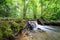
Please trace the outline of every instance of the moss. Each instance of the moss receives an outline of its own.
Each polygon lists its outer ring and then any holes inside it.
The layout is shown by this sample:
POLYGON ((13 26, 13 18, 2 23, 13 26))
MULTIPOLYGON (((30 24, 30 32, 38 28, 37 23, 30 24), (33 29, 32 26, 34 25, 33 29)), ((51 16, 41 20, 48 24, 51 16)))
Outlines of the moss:
POLYGON ((17 32, 22 28, 23 28, 25 24, 25 20, 19 21, 21 20, 17 20, 21 23, 18 23, 15 21, 12 22, 13 31, 14 29, 16 33, 17 30, 17 32))
POLYGON ((20 27, 23 27, 25 24, 25 20, 22 20, 20 24, 20 27))
POLYGON ((3 35, 1 29, 0 32, 0 40, 1 40, 3 35))
POLYGON ((0 21, 0 39, 4 38, 3 37, 3 36, 7 36, 11 34, 12 34, 12 29, 11 31, 10 25, 8 21, 0 21))
POLYGON ((14 33, 17 32, 18 32, 19 24, 14 21, 13 21, 11 25, 11 29, 12 29, 14 33))
POLYGON ((0 38, 1 40, 3 36, 8 37, 10 35, 14 35, 14 33, 18 32, 20 29, 24 27, 26 21, 23 19, 9 19, 11 20, 7 19, 9 20, 5 19, 7 20, 4 19, 2 20, 0 20, 0 38))
POLYGON ((11 35, 13 34, 11 29, 9 28, 10 29, 6 29, 4 32, 4 33, 6 36, 11 35))

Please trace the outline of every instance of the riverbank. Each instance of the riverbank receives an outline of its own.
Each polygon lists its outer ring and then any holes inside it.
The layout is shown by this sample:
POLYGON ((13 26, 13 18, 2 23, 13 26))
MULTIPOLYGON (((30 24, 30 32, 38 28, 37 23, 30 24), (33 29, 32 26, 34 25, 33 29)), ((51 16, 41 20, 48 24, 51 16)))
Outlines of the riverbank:
POLYGON ((50 27, 50 25, 58 27, 56 26, 59 26, 60 28, 60 21, 58 20, 48 20, 36 19, 25 19, 13 18, 0 18, 0 40, 4 38, 6 39, 4 40, 8 40, 8 38, 12 37, 13 39, 14 37, 14 35, 18 32, 19 32, 20 29, 24 27, 25 23, 29 20, 33 20, 34 22, 34 20, 39 21, 37 22, 41 25, 49 25, 50 27), (10 36, 11 37, 9 37, 9 36, 10 36))

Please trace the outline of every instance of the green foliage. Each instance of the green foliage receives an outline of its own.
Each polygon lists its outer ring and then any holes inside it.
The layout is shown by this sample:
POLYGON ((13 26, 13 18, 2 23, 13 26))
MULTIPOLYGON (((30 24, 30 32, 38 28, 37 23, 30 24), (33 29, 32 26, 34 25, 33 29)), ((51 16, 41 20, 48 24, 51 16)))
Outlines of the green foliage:
POLYGON ((13 17, 18 18, 25 18, 23 17, 30 18, 36 18, 34 17, 38 18, 43 17, 49 19, 60 19, 59 15, 60 17, 59 13, 60 14, 59 10, 60 12, 60 4, 59 0, 3 0, 1 1, 0 2, 0 17, 10 17, 15 18, 13 17))
POLYGON ((0 5, 2 5, 6 3, 6 1, 4 0, 0 0, 0 5))
POLYGON ((60 19, 57 15, 59 15, 60 13, 58 13, 60 10, 59 11, 60 7, 58 5, 58 3, 59 5, 58 0, 45 0, 41 1, 42 3, 40 4, 42 4, 41 8, 42 8, 41 12, 42 10, 41 16, 44 18, 55 20, 60 19))

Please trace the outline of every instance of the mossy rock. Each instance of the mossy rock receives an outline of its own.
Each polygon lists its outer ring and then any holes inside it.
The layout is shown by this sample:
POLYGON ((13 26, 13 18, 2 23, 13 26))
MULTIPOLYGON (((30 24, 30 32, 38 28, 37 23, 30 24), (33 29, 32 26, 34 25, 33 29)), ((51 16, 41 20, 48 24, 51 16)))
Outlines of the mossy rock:
POLYGON ((1 21, 0 24, 0 40, 3 35, 7 36, 11 34, 12 34, 12 29, 11 31, 10 25, 8 21, 1 21))
POLYGON ((26 22, 24 19, 19 20, 21 19, 16 19, 12 20, 14 19, 8 20, 3 19, 5 20, 0 20, 0 38, 1 40, 3 36, 7 36, 8 37, 10 35, 14 35, 14 33, 15 32, 19 32, 20 29, 23 28, 26 22), (13 31, 14 31, 14 32, 13 32, 13 31))

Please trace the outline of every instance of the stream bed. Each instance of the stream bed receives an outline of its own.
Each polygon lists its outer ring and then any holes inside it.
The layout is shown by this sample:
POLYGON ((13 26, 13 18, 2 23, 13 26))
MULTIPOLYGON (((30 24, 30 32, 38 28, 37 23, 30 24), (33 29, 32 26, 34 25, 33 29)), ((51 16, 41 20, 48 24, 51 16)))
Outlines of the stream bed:
MULTIPOLYGON (((36 40, 60 40, 60 27, 56 26, 44 26, 40 28, 42 29, 38 32, 33 34, 33 38, 31 39, 36 40), (43 30, 43 31, 42 32, 42 30, 43 30)), ((40 26, 42 26, 41 24, 40 26)))

